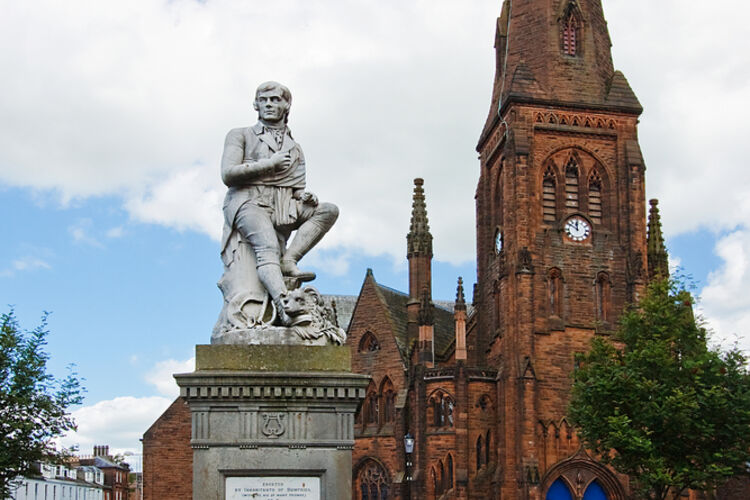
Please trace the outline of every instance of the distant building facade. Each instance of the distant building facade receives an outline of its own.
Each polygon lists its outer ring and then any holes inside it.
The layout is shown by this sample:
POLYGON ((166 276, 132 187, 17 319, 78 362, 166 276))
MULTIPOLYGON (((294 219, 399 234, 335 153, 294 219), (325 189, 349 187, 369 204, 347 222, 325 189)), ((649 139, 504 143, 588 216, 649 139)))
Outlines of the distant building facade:
POLYGON ((104 493, 104 473, 96 467, 71 467, 38 463, 36 467, 36 474, 21 479, 10 498, 14 500, 105 500, 104 493))
POLYGON ((94 446, 94 454, 90 457, 83 457, 78 459, 78 464, 82 466, 94 467, 100 470, 104 477, 104 496, 103 500, 129 500, 129 478, 130 470, 128 464, 115 462, 109 452, 109 446, 94 446))

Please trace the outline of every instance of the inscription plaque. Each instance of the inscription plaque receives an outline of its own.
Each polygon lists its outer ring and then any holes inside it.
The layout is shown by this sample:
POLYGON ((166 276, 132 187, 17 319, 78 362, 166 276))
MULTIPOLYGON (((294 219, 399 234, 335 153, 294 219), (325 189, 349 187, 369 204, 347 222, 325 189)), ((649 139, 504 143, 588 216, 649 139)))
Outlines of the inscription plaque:
POLYGON ((320 477, 282 476, 268 476, 258 477, 248 476, 246 477, 226 477, 226 500, 240 500, 245 499, 262 500, 321 500, 320 477))

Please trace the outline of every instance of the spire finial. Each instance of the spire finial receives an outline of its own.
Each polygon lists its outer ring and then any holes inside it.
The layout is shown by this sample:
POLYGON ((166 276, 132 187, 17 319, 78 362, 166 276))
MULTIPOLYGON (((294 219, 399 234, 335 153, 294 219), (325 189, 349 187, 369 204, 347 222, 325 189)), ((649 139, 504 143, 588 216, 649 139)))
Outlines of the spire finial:
POLYGON ((649 278, 652 279, 660 277, 665 278, 669 276, 668 260, 668 256, 663 237, 657 199, 651 199, 648 221, 647 246, 647 257, 649 278))
POLYGON ((459 275, 457 285, 456 299, 454 307, 454 311, 462 310, 466 311, 466 305, 464 293, 463 283, 463 279, 459 275))
POLYGON ((407 256, 420 255, 432 256, 432 236, 429 230, 429 226, 423 186, 424 181, 421 177, 414 179, 414 187, 411 219, 409 232, 407 236, 407 256))

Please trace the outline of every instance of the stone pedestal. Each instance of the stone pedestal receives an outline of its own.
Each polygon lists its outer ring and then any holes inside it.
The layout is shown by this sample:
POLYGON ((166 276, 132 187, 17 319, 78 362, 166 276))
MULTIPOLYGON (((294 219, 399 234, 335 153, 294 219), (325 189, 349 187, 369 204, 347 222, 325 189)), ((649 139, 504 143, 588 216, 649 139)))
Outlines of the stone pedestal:
POLYGON ((353 431, 354 414, 359 403, 364 399, 369 377, 351 374, 349 347, 343 346, 238 345, 198 345, 196 349, 196 372, 174 375, 192 414, 193 500, 278 499, 351 499, 353 431))

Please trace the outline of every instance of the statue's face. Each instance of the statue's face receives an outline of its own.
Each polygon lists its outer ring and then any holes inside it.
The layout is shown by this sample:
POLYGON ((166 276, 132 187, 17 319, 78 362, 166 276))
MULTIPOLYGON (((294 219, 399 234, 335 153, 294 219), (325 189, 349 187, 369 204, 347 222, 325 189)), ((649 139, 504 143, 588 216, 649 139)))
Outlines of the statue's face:
POLYGON ((284 98, 280 89, 272 89, 274 90, 263 91, 258 94, 254 103, 254 108, 258 111, 260 119, 272 123, 276 123, 282 121, 285 117, 289 109, 289 102, 284 98))

